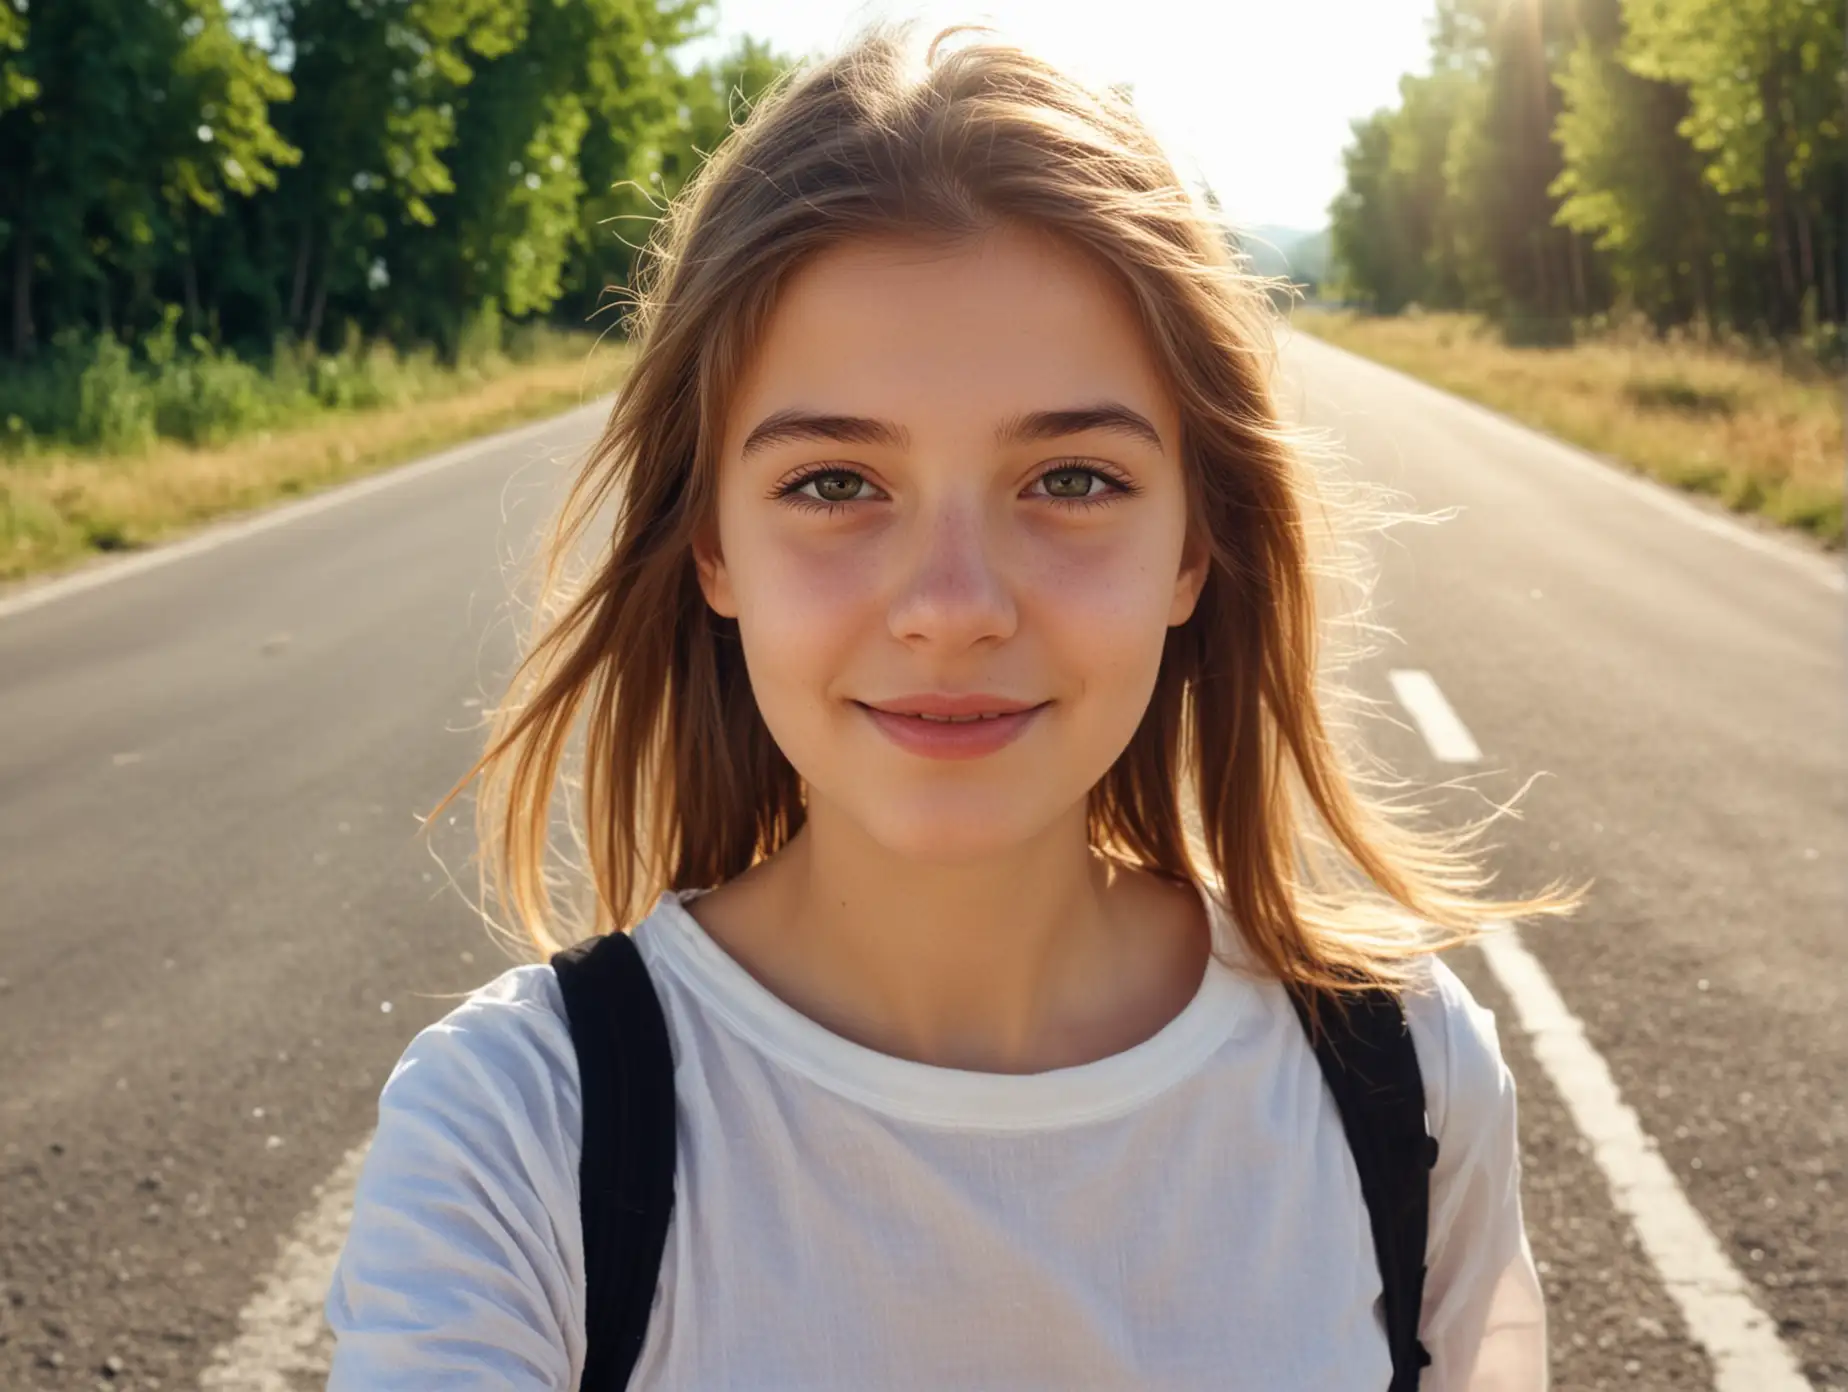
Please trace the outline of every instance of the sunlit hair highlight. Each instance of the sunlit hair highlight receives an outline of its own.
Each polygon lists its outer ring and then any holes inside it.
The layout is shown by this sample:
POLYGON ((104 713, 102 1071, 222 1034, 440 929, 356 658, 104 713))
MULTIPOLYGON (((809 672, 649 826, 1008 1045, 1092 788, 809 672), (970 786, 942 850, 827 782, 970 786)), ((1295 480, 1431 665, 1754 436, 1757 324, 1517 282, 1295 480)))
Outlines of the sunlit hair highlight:
POLYGON ((1367 648, 1335 649, 1343 622, 1360 641, 1383 632, 1365 618, 1372 566, 1366 538, 1403 519, 1384 492, 1354 483, 1320 442, 1283 424, 1273 392, 1275 314, 1265 283, 1246 273, 1211 210, 1187 188, 1123 95, 1089 88, 1021 49, 955 29, 938 34, 920 60, 907 28, 877 27, 834 58, 788 76, 761 99, 669 208, 642 258, 630 324, 636 355, 606 424, 549 533, 538 572, 533 628, 483 755, 444 803, 476 779, 483 898, 540 951, 638 922, 662 890, 716 886, 777 851, 804 823, 803 786, 756 711, 735 624, 708 609, 697 581, 692 544, 712 516, 727 407, 788 275, 822 250, 860 237, 897 234, 957 242, 1010 223, 1047 231, 1093 258, 1127 288, 1180 409, 1191 522, 1213 565, 1193 617, 1170 631, 1150 708, 1128 747, 1090 797, 1092 842, 1119 860, 1217 893, 1264 971, 1321 990, 1405 982, 1417 957, 1471 938, 1496 921, 1572 911, 1582 890, 1496 900, 1472 848, 1492 816, 1458 830, 1432 830, 1350 733, 1369 703, 1333 679, 1367 648), (566 753, 581 738, 581 773, 571 774, 566 753))

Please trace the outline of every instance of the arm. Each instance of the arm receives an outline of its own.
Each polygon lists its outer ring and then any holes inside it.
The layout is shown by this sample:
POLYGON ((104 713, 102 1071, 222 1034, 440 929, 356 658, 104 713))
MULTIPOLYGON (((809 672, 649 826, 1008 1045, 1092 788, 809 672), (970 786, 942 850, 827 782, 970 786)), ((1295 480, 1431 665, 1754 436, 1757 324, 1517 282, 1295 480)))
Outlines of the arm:
POLYGON ((324 1309, 337 1338, 329 1391, 427 1388, 574 1389, 582 1363, 582 1248, 577 1205, 579 1110, 575 1061, 548 967, 510 971, 418 1036, 407 1049, 381 1093, 378 1126, 358 1181, 352 1223, 324 1309))
POLYGON ((1421 1335, 1434 1360, 1421 1385, 1428 1392, 1545 1392, 1548 1376, 1544 1303, 1522 1220, 1516 1100, 1512 1076, 1501 1056, 1493 1014, 1479 1006, 1448 968, 1437 962, 1429 994, 1411 1001, 1412 1022, 1427 1081, 1428 1106, 1441 1149, 1432 1180, 1427 1279, 1421 1335))

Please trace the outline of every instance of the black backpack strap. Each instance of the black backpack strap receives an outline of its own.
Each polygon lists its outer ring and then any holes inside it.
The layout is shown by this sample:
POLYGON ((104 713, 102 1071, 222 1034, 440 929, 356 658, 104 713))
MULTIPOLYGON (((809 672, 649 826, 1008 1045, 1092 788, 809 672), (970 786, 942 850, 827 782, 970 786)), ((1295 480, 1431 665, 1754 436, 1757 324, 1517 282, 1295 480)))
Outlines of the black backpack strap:
POLYGON ((554 955, 551 962, 560 983, 579 1067, 583 1114, 580 1194, 586 1281, 585 1307, 586 1356, 580 1392, 610 1392, 625 1387, 638 1359, 649 1322, 673 1203, 676 1137, 673 1063, 665 1019, 639 950, 628 934, 619 932, 589 939, 554 955))
POLYGON ((1401 1000, 1391 991, 1379 989, 1320 996, 1313 1018, 1304 992, 1292 987, 1289 992, 1337 1107, 1358 1173, 1382 1277, 1384 1320, 1394 1374, 1387 1392, 1416 1392, 1422 1368, 1432 1361, 1419 1339, 1428 1230, 1430 1171, 1437 1161, 1437 1140, 1428 1132, 1422 1077, 1401 1000))

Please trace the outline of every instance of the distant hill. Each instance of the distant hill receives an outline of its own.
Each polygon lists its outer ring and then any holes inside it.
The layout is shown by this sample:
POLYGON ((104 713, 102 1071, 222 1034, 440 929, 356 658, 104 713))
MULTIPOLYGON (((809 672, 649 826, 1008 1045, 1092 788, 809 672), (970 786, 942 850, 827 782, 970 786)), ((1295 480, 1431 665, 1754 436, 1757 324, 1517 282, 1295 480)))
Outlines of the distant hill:
POLYGON ((1240 250, 1249 258, 1253 272, 1259 275, 1282 277, 1318 287, 1328 274, 1329 250, 1329 233, 1326 228, 1313 231, 1270 224, 1237 228, 1240 250))

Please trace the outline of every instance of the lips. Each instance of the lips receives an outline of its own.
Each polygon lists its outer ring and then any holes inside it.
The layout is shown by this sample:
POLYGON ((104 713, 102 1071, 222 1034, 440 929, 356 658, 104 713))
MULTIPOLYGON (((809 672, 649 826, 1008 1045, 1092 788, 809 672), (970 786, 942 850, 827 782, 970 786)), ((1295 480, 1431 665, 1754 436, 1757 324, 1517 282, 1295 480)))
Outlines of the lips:
POLYGON ((872 702, 855 702, 884 736, 907 752, 936 759, 964 759, 984 757, 1006 747, 1026 731, 1051 702, 1030 702, 986 694, 956 695, 925 694, 872 702))

